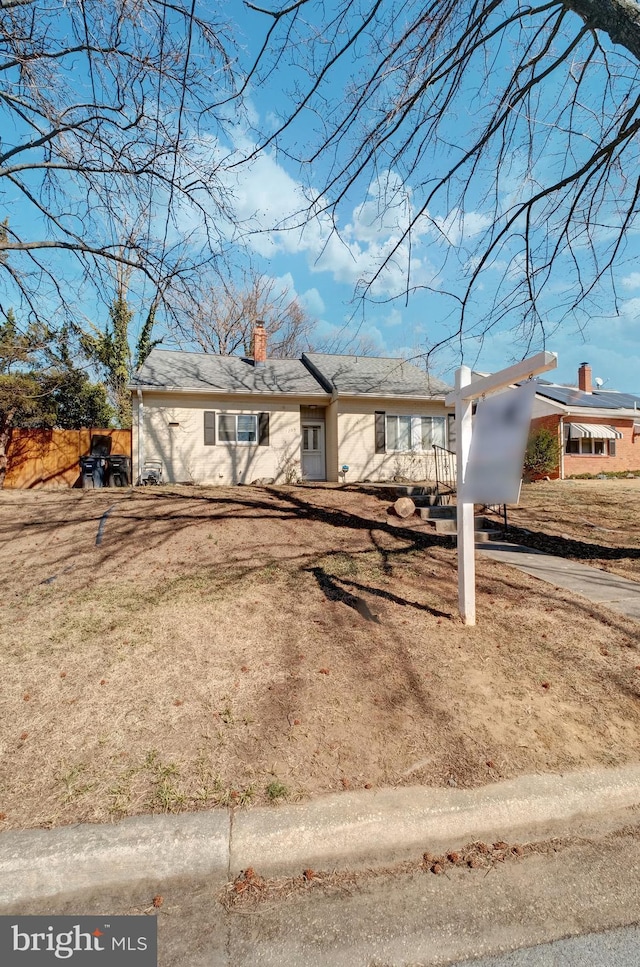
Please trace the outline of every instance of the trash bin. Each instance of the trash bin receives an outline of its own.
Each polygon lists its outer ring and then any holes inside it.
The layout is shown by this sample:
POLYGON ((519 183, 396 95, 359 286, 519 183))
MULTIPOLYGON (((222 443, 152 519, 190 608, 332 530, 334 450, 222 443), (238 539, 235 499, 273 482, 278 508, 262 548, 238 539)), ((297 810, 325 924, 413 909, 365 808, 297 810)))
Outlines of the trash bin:
POLYGON ((108 459, 107 478, 109 487, 125 487, 130 486, 132 470, 131 463, 131 458, 123 454, 111 454, 108 459))
POLYGON ((107 462, 106 458, 97 456, 85 456, 80 458, 80 469, 83 489, 98 488, 105 486, 105 481, 107 466, 107 462))
POLYGON ((89 454, 79 458, 82 485, 82 489, 99 488, 106 486, 108 482, 108 459, 112 443, 111 436, 96 434, 91 437, 89 454))

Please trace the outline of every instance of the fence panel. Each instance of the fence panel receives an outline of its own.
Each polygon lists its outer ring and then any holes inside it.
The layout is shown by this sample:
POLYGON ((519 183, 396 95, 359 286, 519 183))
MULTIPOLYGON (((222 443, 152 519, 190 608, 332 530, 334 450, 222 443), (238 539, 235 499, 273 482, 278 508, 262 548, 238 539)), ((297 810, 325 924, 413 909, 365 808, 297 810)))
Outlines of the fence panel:
POLYGON ((4 486, 8 489, 22 489, 38 487, 66 488, 80 485, 79 459, 90 452, 92 436, 110 436, 112 440, 111 453, 131 456, 131 430, 86 428, 81 430, 13 429, 7 453, 8 467, 4 486))

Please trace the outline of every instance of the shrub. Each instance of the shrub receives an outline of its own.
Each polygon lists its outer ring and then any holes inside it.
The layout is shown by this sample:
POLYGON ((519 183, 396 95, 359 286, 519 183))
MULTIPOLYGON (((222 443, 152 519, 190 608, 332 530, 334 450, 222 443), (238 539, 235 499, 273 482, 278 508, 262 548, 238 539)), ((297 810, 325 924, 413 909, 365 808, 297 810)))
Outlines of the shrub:
POLYGON ((530 478, 544 476, 557 470, 560 457, 560 451, 557 433, 545 428, 539 428, 531 431, 528 440, 524 461, 524 471, 526 476, 530 478))

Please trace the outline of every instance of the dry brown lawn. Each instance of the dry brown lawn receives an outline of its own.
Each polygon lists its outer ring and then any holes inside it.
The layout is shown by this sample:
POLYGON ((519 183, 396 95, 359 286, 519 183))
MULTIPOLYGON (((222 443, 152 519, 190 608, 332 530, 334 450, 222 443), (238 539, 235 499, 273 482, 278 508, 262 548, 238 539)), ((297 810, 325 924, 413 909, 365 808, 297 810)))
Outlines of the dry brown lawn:
POLYGON ((520 506, 508 509, 509 524, 526 529, 526 533, 513 533, 513 537, 531 546, 613 572, 640 582, 640 478, 603 480, 573 480, 538 483, 523 487, 520 506))
MULTIPOLYGON (((228 489, 162 488, 134 491, 0 492, 0 829, 116 819, 141 812, 187 810, 303 798, 330 791, 407 784, 474 786, 530 772, 560 771, 638 761, 640 746, 640 653, 637 624, 494 562, 478 560, 478 626, 466 629, 457 616, 456 552, 416 519, 406 524, 388 513, 390 500, 347 488, 242 488, 228 489)), ((553 490, 528 487, 523 513, 535 517, 534 499, 553 490)), ((603 524, 603 511, 584 506, 584 518, 603 524)))

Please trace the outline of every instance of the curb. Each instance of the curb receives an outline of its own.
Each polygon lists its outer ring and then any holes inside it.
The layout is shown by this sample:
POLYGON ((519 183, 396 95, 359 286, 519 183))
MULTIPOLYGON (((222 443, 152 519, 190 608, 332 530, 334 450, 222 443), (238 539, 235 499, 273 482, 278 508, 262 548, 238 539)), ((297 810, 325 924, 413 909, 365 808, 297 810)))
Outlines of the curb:
POLYGON ((427 848, 435 852, 476 839, 502 839, 532 837, 541 826, 557 826, 577 819, 595 819, 640 804, 640 765, 607 770, 588 771, 561 776, 545 775, 528 776, 471 790, 416 787, 332 794, 308 803, 235 812, 217 810, 206 813, 134 817, 113 825, 80 825, 51 830, 9 831, 0 835, 0 907, 98 889, 121 889, 146 882, 157 884, 176 878, 206 879, 211 886, 221 886, 251 865, 264 876, 298 874, 304 869, 360 868, 414 859, 427 848))
POLYGON ((541 826, 550 827, 580 819, 590 819, 640 804, 640 765, 615 769, 575 773, 564 776, 544 775, 527 776, 471 790, 412 787, 330 795, 305 805, 249 812, 235 816, 230 854, 230 869, 232 876, 253 865, 264 877, 300 873, 306 866, 317 869, 354 868, 390 864, 417 857, 426 849, 436 852, 477 839, 493 840, 538 835, 541 826))
POLYGON ((0 907, 105 888, 116 889, 146 882, 157 883, 179 877, 207 877, 224 884, 229 874, 230 815, 226 809, 214 812, 174 816, 162 815, 132 817, 114 825, 79 825, 50 830, 10 831, 0 835, 0 907))

